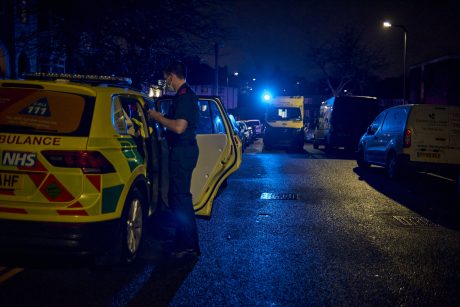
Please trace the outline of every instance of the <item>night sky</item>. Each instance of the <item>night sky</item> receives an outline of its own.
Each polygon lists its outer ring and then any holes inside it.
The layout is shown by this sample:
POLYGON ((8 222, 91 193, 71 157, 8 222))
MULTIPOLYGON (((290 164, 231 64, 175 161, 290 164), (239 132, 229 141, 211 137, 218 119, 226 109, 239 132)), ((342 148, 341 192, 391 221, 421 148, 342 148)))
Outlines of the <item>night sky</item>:
MULTIPOLYGON (((381 26, 384 20, 389 20, 394 24, 404 25, 408 31, 408 46, 407 57, 408 65, 416 64, 439 56, 460 54, 460 4, 455 0, 441 1, 391 1, 369 0, 355 1, 320 0, 303 1, 297 0, 235 0, 232 6, 233 12, 225 22, 232 30, 232 36, 224 42, 220 54, 220 65, 228 65, 230 71, 244 71, 255 75, 265 72, 272 71, 274 67, 279 67, 287 72, 311 79, 315 78, 319 73, 317 68, 307 59, 306 50, 309 41, 318 42, 331 39, 345 26, 352 26, 363 33, 363 42, 367 45, 379 49, 389 65, 386 70, 381 72, 381 77, 389 77, 401 75, 403 58, 403 31, 397 28, 385 29, 381 26)), ((214 65, 213 56, 205 59, 210 65, 214 65)))

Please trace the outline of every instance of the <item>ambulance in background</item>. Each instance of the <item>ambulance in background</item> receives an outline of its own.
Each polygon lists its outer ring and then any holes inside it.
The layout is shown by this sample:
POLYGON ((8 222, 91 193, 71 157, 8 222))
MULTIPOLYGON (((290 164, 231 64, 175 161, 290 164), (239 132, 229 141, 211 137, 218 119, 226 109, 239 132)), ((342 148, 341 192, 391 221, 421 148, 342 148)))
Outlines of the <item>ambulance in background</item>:
POLYGON ((266 127, 263 139, 264 147, 268 149, 272 147, 288 147, 294 149, 302 149, 304 144, 303 126, 304 112, 304 96, 278 96, 266 102, 267 106, 265 114, 266 127))

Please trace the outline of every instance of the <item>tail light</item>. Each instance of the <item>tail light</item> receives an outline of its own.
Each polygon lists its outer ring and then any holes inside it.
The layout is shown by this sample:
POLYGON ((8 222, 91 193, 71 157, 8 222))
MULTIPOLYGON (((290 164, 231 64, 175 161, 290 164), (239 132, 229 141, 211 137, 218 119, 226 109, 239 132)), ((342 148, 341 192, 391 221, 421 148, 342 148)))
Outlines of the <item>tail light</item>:
POLYGON ((43 156, 48 160, 50 164, 57 167, 74 168, 81 168, 84 174, 100 174, 116 172, 113 166, 99 151, 55 151, 51 150, 49 151, 42 151, 43 156))
POLYGON ((412 131, 410 129, 406 129, 404 135, 404 147, 406 147, 406 148, 411 146, 411 141, 412 131))

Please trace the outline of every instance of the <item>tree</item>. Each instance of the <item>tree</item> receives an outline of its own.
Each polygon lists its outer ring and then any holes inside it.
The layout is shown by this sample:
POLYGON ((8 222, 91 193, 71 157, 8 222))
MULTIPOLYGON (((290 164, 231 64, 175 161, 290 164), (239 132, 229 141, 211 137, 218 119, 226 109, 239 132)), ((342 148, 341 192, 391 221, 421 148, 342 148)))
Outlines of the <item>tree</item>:
POLYGON ((361 33, 352 27, 346 27, 344 31, 338 34, 337 38, 319 45, 310 42, 310 47, 308 53, 309 58, 320 68, 324 76, 327 85, 334 96, 340 96, 347 88, 349 92, 357 93, 356 92, 364 93, 368 79, 375 73, 386 65, 378 50, 374 50, 363 44, 361 33))
POLYGON ((212 42, 220 39, 227 34, 219 22, 219 13, 225 13, 225 9, 214 0, 194 1, 181 1, 177 0, 161 1, 135 0, 99 0, 96 7, 93 1, 86 0, 74 1, 41 0, 37 2, 38 33, 33 34, 40 38, 36 47, 42 55, 43 62, 50 58, 66 58, 66 73, 113 74, 131 77, 136 84, 152 82, 161 75, 161 68, 173 58, 183 59, 183 58, 212 52, 212 42))

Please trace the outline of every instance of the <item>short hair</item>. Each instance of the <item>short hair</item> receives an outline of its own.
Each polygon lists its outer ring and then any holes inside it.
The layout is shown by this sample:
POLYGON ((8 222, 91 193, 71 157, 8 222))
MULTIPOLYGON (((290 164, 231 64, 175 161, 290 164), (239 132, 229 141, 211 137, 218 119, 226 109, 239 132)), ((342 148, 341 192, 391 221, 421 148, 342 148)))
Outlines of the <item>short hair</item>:
POLYGON ((186 79, 187 75, 187 69, 185 65, 180 61, 175 61, 171 63, 164 68, 163 73, 168 74, 174 73, 178 78, 182 79, 186 79))

